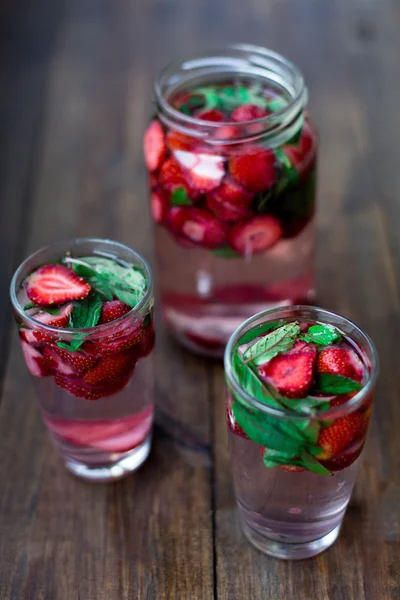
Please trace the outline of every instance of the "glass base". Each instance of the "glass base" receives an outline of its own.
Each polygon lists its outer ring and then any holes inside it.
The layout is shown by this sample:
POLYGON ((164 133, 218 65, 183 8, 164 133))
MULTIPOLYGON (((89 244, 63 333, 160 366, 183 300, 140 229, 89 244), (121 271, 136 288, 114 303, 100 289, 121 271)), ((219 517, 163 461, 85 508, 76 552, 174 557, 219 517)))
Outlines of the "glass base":
POLYGON ((144 442, 118 459, 107 464, 97 465, 90 465, 80 461, 70 458, 64 456, 64 463, 66 468, 74 475, 84 480, 92 482, 105 483, 119 480, 128 476, 140 467, 148 457, 151 447, 151 434, 144 441, 144 442))
POLYGON ((323 537, 313 541, 297 543, 285 543, 270 539, 259 532, 250 527, 248 523, 241 519, 241 526, 245 535, 252 545, 262 552, 273 557, 288 560, 299 560, 309 558, 319 554, 331 546, 336 540, 339 534, 341 523, 323 537))

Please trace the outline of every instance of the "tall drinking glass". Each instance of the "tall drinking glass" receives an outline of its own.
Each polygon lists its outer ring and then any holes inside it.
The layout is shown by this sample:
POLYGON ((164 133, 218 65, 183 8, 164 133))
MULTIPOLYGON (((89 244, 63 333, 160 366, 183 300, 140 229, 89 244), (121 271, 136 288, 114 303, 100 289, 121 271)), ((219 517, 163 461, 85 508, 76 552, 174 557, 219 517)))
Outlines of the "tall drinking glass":
POLYGON ((338 535, 359 467, 371 412, 378 367, 377 355, 372 342, 362 330, 346 318, 319 308, 293 306, 259 313, 242 324, 232 335, 225 351, 225 368, 227 392, 227 416, 231 462, 236 496, 242 528, 249 541, 264 553, 286 559, 302 559, 319 553, 334 543, 338 535))

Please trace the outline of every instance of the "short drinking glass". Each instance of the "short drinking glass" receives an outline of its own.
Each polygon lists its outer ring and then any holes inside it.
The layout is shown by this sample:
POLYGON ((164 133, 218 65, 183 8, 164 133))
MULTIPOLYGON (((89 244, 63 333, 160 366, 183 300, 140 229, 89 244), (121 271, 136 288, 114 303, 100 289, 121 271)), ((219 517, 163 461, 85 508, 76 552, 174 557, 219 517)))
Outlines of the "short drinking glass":
POLYGON ((351 321, 325 310, 302 306, 293 306, 260 313, 243 323, 232 335, 225 352, 225 368, 227 391, 227 415, 231 461, 236 495, 242 527, 249 540, 262 552, 285 559, 301 559, 316 555, 334 543, 338 534, 357 474, 371 412, 377 371, 377 354, 369 337, 351 321))
POLYGON ((16 271, 11 284, 11 298, 24 357, 34 383, 44 422, 67 468, 77 476, 93 481, 111 481, 128 475, 143 463, 150 451, 154 401, 152 352, 154 344, 152 276, 146 261, 136 252, 117 242, 94 239, 76 239, 45 247, 27 258, 16 271))

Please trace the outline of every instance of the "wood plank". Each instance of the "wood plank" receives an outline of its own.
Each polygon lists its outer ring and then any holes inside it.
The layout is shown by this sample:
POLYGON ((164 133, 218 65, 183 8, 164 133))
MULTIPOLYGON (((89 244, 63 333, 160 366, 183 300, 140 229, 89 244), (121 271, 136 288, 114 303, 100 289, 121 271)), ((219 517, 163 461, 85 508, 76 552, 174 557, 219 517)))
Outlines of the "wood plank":
MULTIPOLYGON (((208 391, 205 363, 189 357, 161 334, 157 343, 157 438, 149 461, 137 474, 125 481, 109 486, 89 486, 74 480, 63 471, 39 420, 17 342, 13 343, 0 422, 1 455, 0 473, 6 473, 12 460, 14 477, 9 480, 0 515, 2 569, 0 598, 47 598, 146 599, 196 597, 213 598, 213 568, 208 391), (9 428, 23 419, 24 444, 16 451, 17 428, 9 428), (16 399, 21 399, 15 412, 16 399)), ((43 150, 35 188, 30 230, 26 245, 30 250, 59 238, 77 235, 110 236, 125 242, 152 257, 141 145, 142 128, 132 129, 130 104, 135 104, 138 90, 130 88, 131 56, 125 43, 132 35, 129 5, 95 1, 84 4, 76 1, 69 4, 65 26, 54 57, 49 87, 48 112, 44 128, 43 150), (131 173, 140 173, 140 194, 131 173)), ((137 78, 136 83, 142 91, 136 118, 143 125, 147 116, 149 87, 137 78)), ((141 24, 136 22, 138 36, 141 24)))

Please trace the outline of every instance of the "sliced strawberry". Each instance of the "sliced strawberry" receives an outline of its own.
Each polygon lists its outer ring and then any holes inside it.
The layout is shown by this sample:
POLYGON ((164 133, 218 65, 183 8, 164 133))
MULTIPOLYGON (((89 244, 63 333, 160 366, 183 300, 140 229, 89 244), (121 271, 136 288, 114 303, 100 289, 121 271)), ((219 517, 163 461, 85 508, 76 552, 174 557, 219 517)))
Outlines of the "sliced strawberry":
POLYGON ((364 446, 365 441, 364 439, 361 441, 355 441, 348 446, 343 452, 334 456, 330 459, 320 461, 326 468, 333 472, 342 470, 350 466, 360 455, 362 451, 364 446))
POLYGON ((117 319, 121 317, 130 312, 131 308, 126 304, 119 300, 113 300, 111 301, 107 301, 103 304, 100 318, 99 323, 101 324, 108 323, 117 319))
POLYGON ((237 436, 246 439, 250 439, 239 424, 237 423, 235 419, 232 411, 228 403, 227 402, 226 406, 226 410, 228 427, 231 432, 232 433, 237 436))
POLYGON ((150 124, 147 129, 144 136, 144 153, 146 165, 150 171, 154 171, 158 169, 163 160, 167 150, 164 132, 162 126, 159 121, 154 120, 150 124))
POLYGON ((173 193, 176 189, 183 187, 186 193, 193 202, 199 199, 201 195, 198 191, 192 188, 188 182, 181 165, 175 158, 168 158, 163 164, 160 170, 160 184, 169 194, 173 193))
POLYGON ((298 144, 285 146, 283 149, 291 164, 300 173, 304 173, 306 170, 311 160, 315 153, 316 139, 311 127, 307 121, 305 121, 301 135, 298 144))
POLYGON ((212 110, 201 111, 201 112, 196 113, 195 118, 205 121, 214 122, 222 122, 226 121, 224 114, 220 111, 216 109, 212 109, 212 110))
POLYGON ((255 105, 250 104, 246 104, 238 107, 231 113, 231 120, 237 122, 244 122, 262 118, 268 115, 269 111, 255 105))
POLYGON ((251 255, 266 251, 272 247, 278 242, 282 235, 282 229, 279 220, 272 216, 268 215, 257 216, 246 222, 234 225, 229 234, 229 241, 232 248, 243 255, 251 255))
POLYGON ((72 395, 81 398, 89 400, 97 400, 103 397, 112 395, 120 391, 125 387, 129 380, 129 376, 121 377, 118 381, 97 386, 93 386, 88 384, 78 377, 68 376, 60 373, 56 373, 54 378, 57 385, 68 392, 72 395))
POLYGON ((211 249, 216 248, 226 242, 228 229, 226 224, 222 223, 215 218, 211 213, 204 209, 188 207, 182 207, 174 219, 174 229, 177 234, 200 246, 211 249))
POLYGON ((154 328, 152 324, 151 324, 144 328, 143 329, 143 336, 137 347, 136 354, 137 359, 147 357, 151 353, 154 348, 155 342, 155 333, 154 328))
POLYGON ((21 340, 22 340, 30 344, 34 344, 37 342, 37 338, 35 337, 35 333, 34 331, 24 327, 21 327, 19 333, 21 340))
POLYGON ((233 178, 240 184, 248 190, 254 192, 261 192, 267 190, 271 185, 275 183, 277 177, 275 163, 275 157, 273 151, 262 148, 254 147, 249 149, 241 154, 232 157, 229 161, 229 170, 233 178))
MULTIPOLYGON (((236 126, 232 125, 222 125, 216 129, 213 136, 217 139, 226 140, 234 139, 240 136, 240 128, 236 126)), ((218 146, 219 148, 222 146, 218 146)))
POLYGON ((319 354, 317 365, 317 369, 319 373, 324 373, 340 375, 344 377, 352 379, 358 382, 361 382, 364 375, 364 367, 361 360, 353 349, 343 346, 324 347, 319 354))
POLYGON ((176 150, 181 150, 188 151, 192 150, 195 145, 195 139, 182 133, 175 130, 169 130, 167 134, 166 141, 167 139, 167 145, 173 154, 176 150))
POLYGON ((147 327, 142 327, 142 325, 135 324, 129 331, 130 332, 122 336, 114 337, 111 336, 110 339, 97 341, 98 340, 89 341, 84 344, 85 352, 93 356, 102 357, 109 356, 130 350, 137 345, 138 345, 145 339, 148 334, 147 327))
POLYGON ((318 352, 317 348, 315 344, 306 342, 302 340, 297 340, 291 349, 287 354, 290 355, 307 352, 306 353, 312 354, 315 358, 317 356, 317 352, 318 352))
POLYGON ((136 363, 136 361, 131 355, 122 353, 101 358, 95 366, 87 371, 83 376, 83 380, 90 385, 101 385, 105 383, 111 383, 117 381, 126 374, 131 373, 136 363))
POLYGON ((357 436, 361 428, 365 426, 364 417, 358 413, 353 413, 338 419, 331 424, 321 429, 317 444, 324 451, 315 456, 320 460, 327 460, 341 453, 357 436))
POLYGON ((252 215, 251 205, 254 197, 253 193, 246 190, 235 181, 228 177, 224 179, 220 186, 216 189, 208 194, 206 199, 208 207, 215 216, 223 221, 234 222, 251 217, 252 215))
POLYGON ((189 152, 178 150, 175 153, 175 158, 184 170, 190 188, 197 190, 200 193, 206 193, 218 187, 225 174, 224 165, 224 159, 220 155, 189 152))
POLYGON ((53 373, 57 372, 66 375, 76 375, 77 371, 71 365, 64 361, 58 353, 50 346, 46 345, 43 349, 43 355, 46 360, 49 367, 53 373))
POLYGON ((155 190, 151 194, 151 211, 154 222, 160 224, 165 222, 168 216, 169 208, 169 202, 167 197, 164 192, 155 190))
POLYGON ((258 370, 261 377, 274 386, 280 394, 289 398, 302 398, 307 395, 312 385, 314 376, 314 368, 318 354, 311 347, 305 349, 299 350, 292 353, 281 354, 270 360, 267 364, 260 366, 258 370))
POLYGON ((159 185, 158 178, 156 174, 154 173, 149 173, 148 176, 149 186, 151 190, 152 190, 156 189, 159 185))
POLYGON ((57 264, 49 264, 41 267, 28 276, 24 283, 27 294, 30 300, 40 306, 49 306, 53 304, 63 304, 70 301, 83 299, 89 294, 91 287, 85 280, 63 265, 57 264))
POLYGON ((33 319, 37 320, 46 325, 54 327, 63 328, 67 327, 69 322, 69 317, 73 309, 74 305, 70 303, 62 307, 61 307, 58 315, 53 315, 45 311, 40 311, 36 313, 31 315, 33 319))
POLYGON ((90 446, 114 452, 122 452, 133 448, 141 443, 147 436, 151 428, 153 417, 153 407, 148 407, 142 411, 133 415, 114 420, 82 421, 78 421, 66 419, 58 419, 45 416, 46 425, 53 434, 72 444, 83 446, 90 446))
POLYGON ((302 467, 297 466, 293 465, 280 465, 280 469, 289 472, 302 472, 306 470, 302 467))
POLYGON ((27 367, 30 373, 35 377, 43 377, 51 375, 54 373, 53 366, 51 360, 49 360, 37 349, 33 347, 26 342, 21 340, 21 345, 22 349, 25 359, 27 367))
POLYGON ((86 353, 81 351, 75 351, 73 352, 60 347, 56 344, 51 344, 51 349, 59 355, 63 360, 65 362, 74 368, 75 371, 79 373, 83 372, 93 367, 97 361, 97 358, 86 353))

